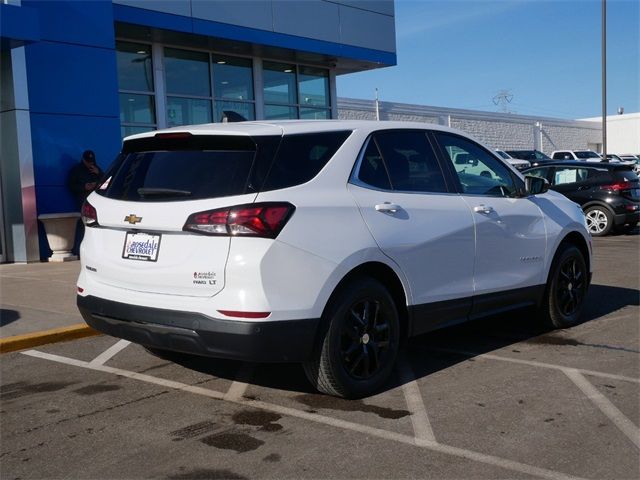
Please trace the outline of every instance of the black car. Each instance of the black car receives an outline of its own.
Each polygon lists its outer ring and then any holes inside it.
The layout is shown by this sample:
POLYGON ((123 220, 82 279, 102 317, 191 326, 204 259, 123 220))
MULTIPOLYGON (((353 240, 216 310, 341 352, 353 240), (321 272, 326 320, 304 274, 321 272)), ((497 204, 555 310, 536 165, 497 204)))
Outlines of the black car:
POLYGON ((542 152, 534 149, 535 150, 505 150, 512 158, 526 160, 530 162, 532 166, 536 166, 553 160, 548 156, 542 152))
POLYGON ((524 175, 543 177, 549 181, 551 189, 561 193, 582 206, 585 213, 588 227, 593 236, 605 236, 613 229, 620 232, 628 232, 634 229, 640 219, 640 181, 629 165, 614 163, 599 163, 576 161, 553 161, 523 171, 524 175))

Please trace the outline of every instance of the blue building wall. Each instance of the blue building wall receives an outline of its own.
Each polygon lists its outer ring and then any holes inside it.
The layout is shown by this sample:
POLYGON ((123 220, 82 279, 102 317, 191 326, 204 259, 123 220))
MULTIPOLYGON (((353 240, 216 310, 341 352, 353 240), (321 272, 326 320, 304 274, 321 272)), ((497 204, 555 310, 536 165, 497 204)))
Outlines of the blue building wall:
MULTIPOLYGON (((79 159, 85 149, 95 150, 98 163, 104 170, 118 153, 120 144, 120 130, 113 11, 112 3, 108 0, 85 2, 23 0, 22 6, 38 10, 40 41, 25 45, 31 126, 33 160, 38 214, 75 211, 77 207, 66 185, 67 172, 79 159)), ((46 238, 40 233, 41 256, 46 257, 48 253, 46 238)))

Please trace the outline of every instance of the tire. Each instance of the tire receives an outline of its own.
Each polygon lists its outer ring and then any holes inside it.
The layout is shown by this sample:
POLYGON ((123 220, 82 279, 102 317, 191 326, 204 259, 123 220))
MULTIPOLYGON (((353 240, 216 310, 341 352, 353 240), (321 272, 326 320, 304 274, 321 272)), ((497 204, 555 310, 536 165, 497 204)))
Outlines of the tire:
POLYGON ((587 222, 587 226, 589 231, 593 237, 600 237, 609 234, 613 226, 613 216, 607 207, 597 205, 589 207, 585 210, 585 214, 587 222))
POLYGON ((574 244, 565 244, 560 246, 552 265, 540 311, 544 324, 553 328, 566 328, 576 325, 579 321, 589 285, 589 275, 583 254, 574 244))
POLYGON ((394 301, 385 287, 375 280, 367 277, 361 277, 348 282, 334 295, 325 309, 322 318, 326 331, 320 339, 315 357, 302 365, 307 377, 313 386, 319 391, 330 395, 347 398, 359 398, 370 395, 380 389, 387 381, 394 367, 399 345, 400 329, 398 314, 394 301))

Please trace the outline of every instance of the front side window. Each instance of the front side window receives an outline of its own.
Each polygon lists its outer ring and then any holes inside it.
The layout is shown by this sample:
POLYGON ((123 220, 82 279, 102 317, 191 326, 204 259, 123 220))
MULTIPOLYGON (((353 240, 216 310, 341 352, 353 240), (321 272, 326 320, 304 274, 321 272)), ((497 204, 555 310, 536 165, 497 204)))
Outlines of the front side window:
POLYGON ((517 187, 509 169, 496 158, 476 143, 462 137, 441 132, 435 132, 438 143, 453 166, 464 194, 506 197, 517 195, 517 187))
POLYGON ((554 174, 553 185, 559 185, 586 181, 589 176, 589 169, 584 168, 564 167, 557 167, 554 174))
POLYGON ((388 132, 379 132, 375 134, 374 138, 378 145, 388 171, 393 190, 412 192, 439 193, 447 191, 445 180, 435 155, 427 139, 425 132, 415 131, 392 131, 388 132))
POLYGON ((601 160, 601 157, 595 152, 587 150, 588 151, 576 151, 574 152, 577 158, 582 159, 596 159, 601 160))

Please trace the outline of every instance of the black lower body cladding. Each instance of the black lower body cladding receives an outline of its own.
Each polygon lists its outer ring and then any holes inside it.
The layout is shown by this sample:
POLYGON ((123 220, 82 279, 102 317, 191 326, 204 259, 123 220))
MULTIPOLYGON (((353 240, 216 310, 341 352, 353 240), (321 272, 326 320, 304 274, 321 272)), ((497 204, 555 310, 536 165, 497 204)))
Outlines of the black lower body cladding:
POLYGON ((77 304, 81 314, 88 325, 102 333, 153 348, 211 357, 260 362, 299 362, 308 359, 312 355, 319 319, 311 319, 276 321, 235 321, 218 319, 198 313, 162 309, 133 305, 107 300, 92 296, 77 296, 77 304))

